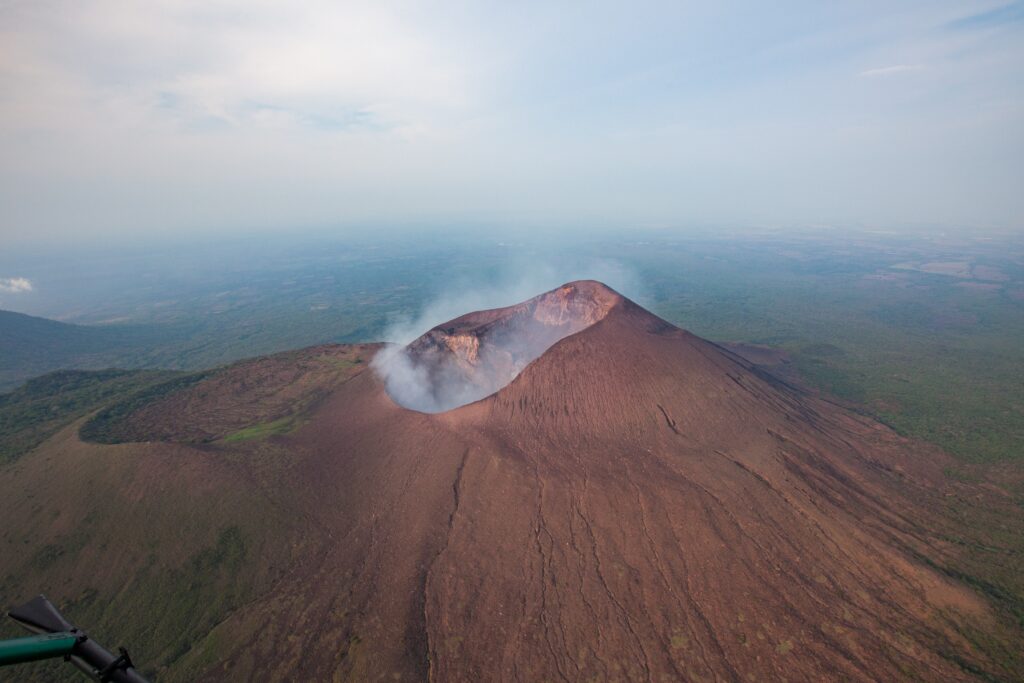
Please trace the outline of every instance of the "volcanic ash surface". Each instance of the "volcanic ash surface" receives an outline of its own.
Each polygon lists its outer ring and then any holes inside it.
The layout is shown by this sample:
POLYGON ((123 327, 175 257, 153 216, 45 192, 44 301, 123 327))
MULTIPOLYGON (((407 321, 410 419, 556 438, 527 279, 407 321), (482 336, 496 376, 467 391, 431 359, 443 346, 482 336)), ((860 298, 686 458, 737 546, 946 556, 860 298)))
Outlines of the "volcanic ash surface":
POLYGON ((426 413, 444 412, 489 396, 507 385, 529 364, 558 342, 602 320, 611 308, 622 301, 622 297, 599 282, 578 280, 514 306, 471 313, 435 327, 403 348, 392 347, 378 355, 373 366, 383 379, 390 397, 401 406, 426 413))

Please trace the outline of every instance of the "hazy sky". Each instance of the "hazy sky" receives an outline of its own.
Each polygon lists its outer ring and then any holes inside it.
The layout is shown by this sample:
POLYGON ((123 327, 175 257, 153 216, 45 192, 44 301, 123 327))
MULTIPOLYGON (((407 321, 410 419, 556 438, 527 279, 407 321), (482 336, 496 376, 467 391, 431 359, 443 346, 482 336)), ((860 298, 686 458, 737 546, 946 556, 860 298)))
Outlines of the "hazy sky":
POLYGON ((565 226, 836 225, 1024 228, 1024 3, 947 1, 757 2, 281 2, 0 0, 0 241, 88 239, 395 223, 565 226))

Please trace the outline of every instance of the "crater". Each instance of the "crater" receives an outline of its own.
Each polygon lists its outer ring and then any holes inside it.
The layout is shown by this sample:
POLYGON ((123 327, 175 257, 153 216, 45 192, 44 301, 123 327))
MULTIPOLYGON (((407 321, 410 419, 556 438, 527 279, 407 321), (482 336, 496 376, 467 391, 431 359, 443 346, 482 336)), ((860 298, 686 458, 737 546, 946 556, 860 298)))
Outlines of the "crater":
POLYGON ((476 401, 494 393, 508 384, 529 364, 557 342, 598 322, 623 298, 613 290, 596 281, 575 281, 513 306, 470 313, 435 327, 404 347, 390 347, 378 353, 373 366, 384 381, 388 394, 397 404, 410 409, 428 413, 442 412, 476 401))

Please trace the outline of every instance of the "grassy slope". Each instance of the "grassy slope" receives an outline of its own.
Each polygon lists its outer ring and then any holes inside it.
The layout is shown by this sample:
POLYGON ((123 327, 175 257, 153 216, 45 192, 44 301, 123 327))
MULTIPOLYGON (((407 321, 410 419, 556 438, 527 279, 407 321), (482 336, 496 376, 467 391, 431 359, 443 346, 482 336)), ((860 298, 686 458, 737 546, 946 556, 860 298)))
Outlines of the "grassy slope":
MULTIPOLYGON (((43 591, 72 619, 107 647, 128 646, 143 671, 161 680, 189 680, 188 674, 174 665, 235 608, 268 588, 291 557, 294 546, 286 541, 290 514, 270 503, 258 487, 232 473, 229 453, 216 457, 164 444, 133 444, 121 446, 94 446, 77 441, 73 426, 57 435, 45 447, 0 472, 0 486, 9 509, 0 532, 0 594, 5 605, 15 604, 43 591), (174 677, 167 677, 168 667, 174 667, 174 677)), ((79 674, 61 662, 18 667, 19 680, 78 680, 79 674)), ((1 623, 0 636, 20 635, 12 624, 1 623)))
MULTIPOLYGON (((289 391, 297 385, 312 397, 366 368, 364 347, 323 347, 244 362, 202 374, 109 371, 54 373, 33 381, 5 398, 7 434, 54 434, 40 447, 0 465, 0 493, 5 513, 0 519, 0 606, 13 606, 42 591, 72 619, 109 648, 127 644, 143 671, 162 680, 190 680, 196 667, 218 656, 212 632, 232 611, 266 591, 318 532, 290 529, 302 520, 270 494, 290 460, 268 438, 274 431, 260 422, 282 399, 294 409, 289 391), (104 419, 92 421, 98 437, 149 405, 186 402, 243 438, 200 447, 171 443, 91 444, 78 438, 83 414, 98 412, 104 419), (265 399, 257 404, 224 393, 243 385, 265 399), (276 385, 291 378, 281 370, 292 364, 302 369, 299 380, 283 388, 276 385)), ((77 680, 79 674, 61 662, 48 662, 18 667, 19 681, 77 680)), ((0 638, 22 635, 16 626, 0 620, 0 638)), ((312 403, 302 395, 297 403, 307 409, 312 403)))
POLYGON ((181 443, 209 443, 224 440, 228 442, 262 438, 287 431, 302 423, 302 415, 333 387, 361 371, 374 347, 363 345, 325 345, 245 360, 211 371, 183 374, 120 399, 101 409, 81 427, 80 434, 87 441, 110 444, 143 441, 163 441, 181 443))
POLYGON ((174 377, 176 373, 164 371, 129 371, 112 369, 100 371, 58 371, 31 380, 12 392, 0 395, 0 464, 13 461, 31 450, 65 426, 105 402, 117 400, 162 383, 174 377))

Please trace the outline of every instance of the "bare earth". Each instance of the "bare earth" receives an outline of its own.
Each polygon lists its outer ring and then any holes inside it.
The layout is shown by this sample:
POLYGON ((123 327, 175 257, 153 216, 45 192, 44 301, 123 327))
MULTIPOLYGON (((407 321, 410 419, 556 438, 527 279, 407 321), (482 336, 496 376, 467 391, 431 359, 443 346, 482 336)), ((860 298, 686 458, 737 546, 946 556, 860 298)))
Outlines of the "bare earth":
MULTIPOLYGON (((948 456, 766 374, 746 359, 666 323, 598 283, 583 282, 560 296, 600 300, 583 325, 554 321, 569 331, 495 393, 454 410, 430 415, 397 406, 374 372, 362 370, 377 347, 314 354, 344 359, 345 375, 322 383, 296 429, 260 440, 182 445, 168 431, 184 414, 198 417, 185 436, 206 441, 229 431, 204 419, 200 393, 166 402, 162 411, 141 410, 133 429, 159 434, 163 443, 85 444, 69 429, 0 475, 0 490, 17 511, 0 522, 8 542, 56 540, 96 508, 96 490, 110 491, 112 516, 91 522, 124 545, 102 553, 86 547, 73 559, 81 579, 69 579, 60 561, 26 578, 28 551, 0 556, 7 594, 30 590, 29 579, 53 586, 51 598, 73 600, 87 586, 108 600, 140 588, 138 573, 186 556, 211 538, 210 520, 238 525, 246 539, 245 598, 223 608, 183 654, 154 650, 162 680, 649 681, 937 681, 1016 680, 1023 672, 996 655, 1020 637, 981 595, 940 569, 965 550, 949 540, 966 532, 941 511, 947 496, 973 497, 979 507, 998 509, 1007 503, 997 487, 947 482, 948 456), (26 495, 61 471, 63 500, 38 509, 26 495), (120 536, 112 532, 125 517, 134 520, 120 536), (149 538, 171 539, 135 552, 149 538)), ((507 309, 462 317, 450 328, 466 335, 502 319, 507 309)), ((240 398, 251 394, 222 377, 210 405, 224 404, 224 385, 240 398)), ((237 429, 242 408, 223 411, 237 429)), ((260 407, 260 420, 279 414, 260 407)), ((264 365, 266 377, 285 371, 264 365)))

